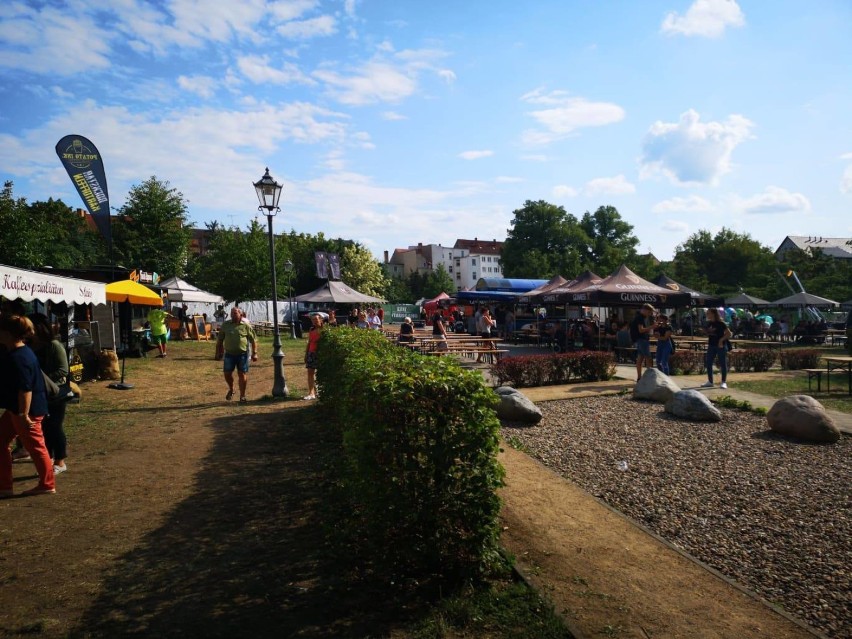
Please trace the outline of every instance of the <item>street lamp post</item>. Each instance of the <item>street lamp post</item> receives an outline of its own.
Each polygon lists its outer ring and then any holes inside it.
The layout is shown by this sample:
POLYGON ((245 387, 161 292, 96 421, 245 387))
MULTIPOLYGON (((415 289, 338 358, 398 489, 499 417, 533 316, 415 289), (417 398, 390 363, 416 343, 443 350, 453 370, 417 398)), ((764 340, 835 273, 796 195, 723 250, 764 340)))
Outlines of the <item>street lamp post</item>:
POLYGON ((295 322, 298 321, 298 312, 294 313, 291 280, 294 268, 294 264, 289 260, 287 260, 284 265, 285 270, 288 276, 288 287, 289 305, 290 315, 291 335, 291 339, 296 339, 296 333, 295 322))
POLYGON ((259 201, 258 210, 266 210, 268 225, 269 248, 271 263, 273 316, 273 351, 272 355, 274 379, 272 393, 272 397, 288 397, 288 390, 283 369, 284 354, 281 348, 277 307, 277 292, 276 269, 272 219, 275 214, 280 211, 278 204, 283 187, 272 178, 267 167, 264 176, 257 182, 253 184, 259 201))

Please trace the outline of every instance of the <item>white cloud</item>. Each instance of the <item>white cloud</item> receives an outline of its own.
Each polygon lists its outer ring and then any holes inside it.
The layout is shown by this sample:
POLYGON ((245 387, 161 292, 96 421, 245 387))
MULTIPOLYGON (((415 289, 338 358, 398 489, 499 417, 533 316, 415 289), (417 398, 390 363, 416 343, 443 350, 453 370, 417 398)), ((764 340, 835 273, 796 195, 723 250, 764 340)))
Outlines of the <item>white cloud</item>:
POLYGON ((334 71, 321 69, 312 73, 315 77, 328 85, 330 93, 341 103, 351 105, 363 105, 378 102, 397 102, 413 94, 416 89, 416 82, 414 78, 388 63, 377 61, 366 63, 355 75, 344 75, 334 71))
MULTIPOLYGON (((852 165, 848 165, 845 169, 841 178, 840 187, 840 191, 845 194, 852 194, 852 165)), ((852 160, 852 153, 847 153, 840 156, 840 160, 852 160)))
POLYGON ((393 121, 397 121, 409 119, 407 118, 408 117, 393 111, 386 111, 381 114, 381 116, 384 120, 393 121))
POLYGON ((675 197, 659 202, 652 207, 652 212, 657 213, 671 213, 675 212, 692 213, 699 213, 710 212, 714 210, 714 206, 707 200, 699 196, 692 195, 687 197, 675 197))
POLYGON ((295 39, 307 39, 319 36, 330 36, 337 32, 336 22, 333 16, 327 15, 321 16, 301 21, 294 21, 288 22, 276 28, 277 33, 283 37, 295 39))
POLYGON ((581 97, 571 97, 564 91, 555 91, 545 94, 540 88, 521 96, 521 100, 530 104, 543 105, 551 108, 527 112, 543 128, 527 130, 523 135, 523 143, 533 145, 548 144, 565 138, 578 129, 588 127, 609 125, 621 121, 625 116, 625 110, 616 104, 604 102, 593 102, 581 97))
POLYGON ((216 80, 211 77, 198 75, 194 76, 184 76, 182 75, 178 77, 178 86, 184 90, 195 94, 203 98, 210 98, 214 94, 217 84, 216 80))
POLYGON ((356 132, 350 137, 356 142, 359 147, 367 150, 371 150, 375 149, 375 144, 371 140, 369 133, 365 132, 356 132))
POLYGON ((469 150, 471 151, 466 151, 459 154, 458 157, 467 160, 474 160, 493 156, 494 152, 491 150, 469 150))
POLYGON ((267 56, 248 55, 237 58, 237 66, 240 72, 254 84, 265 84, 269 83, 286 85, 295 83, 312 85, 317 83, 301 72, 297 65, 287 61, 278 68, 271 66, 267 56))
POLYGON ((612 177, 607 177, 597 178, 590 181, 585 185, 583 190, 585 195, 619 195, 635 193, 635 187, 632 183, 628 182, 623 174, 612 177))
POLYGON ((454 82, 457 78, 456 74, 452 70, 446 69, 442 69, 437 71, 438 76, 447 82, 448 84, 454 82))
POLYGON ((809 200, 800 193, 792 193, 782 188, 774 186, 767 186, 764 192, 745 199, 736 200, 736 209, 748 214, 804 213, 810 212, 811 208, 809 200))
POLYGON ((731 168, 731 154, 740 143, 751 137, 750 130, 754 124, 741 115, 731 114, 725 122, 700 123, 700 115, 691 109, 682 114, 678 123, 666 123, 659 121, 652 125, 643 143, 643 153, 641 161, 644 176, 660 172, 678 184, 716 184, 721 176, 729 172, 731 168))
POLYGON ((3 10, 4 15, 0 23, 0 66, 43 74, 66 76, 82 72, 104 69, 110 66, 110 44, 116 35, 85 13, 70 13, 46 5, 40 10, 28 7, 21 3, 6 3, 3 10))
POLYGON ((668 35, 700 36, 711 38, 719 37, 723 35, 727 27, 742 27, 745 23, 744 14, 735 0, 695 0, 684 15, 680 16, 676 11, 667 14, 661 26, 661 32, 668 35))
POLYGON ((578 191, 574 188, 566 185, 558 185, 553 188, 552 192, 554 197, 559 198, 566 198, 575 197, 578 195, 578 191))
POLYGON ((688 233, 689 229, 689 225, 684 222, 676 220, 667 220, 662 224, 662 228, 664 231, 673 232, 680 234, 684 234, 688 233))
POLYGON ((302 16, 309 11, 317 7, 319 3, 318 0, 279 0, 268 3, 268 9, 277 21, 284 22, 294 20, 302 16))

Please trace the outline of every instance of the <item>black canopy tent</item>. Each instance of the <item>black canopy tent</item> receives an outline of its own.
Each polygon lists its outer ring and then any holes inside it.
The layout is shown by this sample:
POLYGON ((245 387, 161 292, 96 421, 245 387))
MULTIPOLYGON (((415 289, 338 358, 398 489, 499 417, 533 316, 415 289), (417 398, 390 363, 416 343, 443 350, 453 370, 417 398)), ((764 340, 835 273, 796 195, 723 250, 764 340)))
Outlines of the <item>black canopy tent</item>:
POLYGON ((340 281, 333 280, 329 280, 313 291, 293 298, 297 302, 301 302, 321 304, 347 304, 380 303, 385 301, 382 299, 361 293, 349 287, 340 281))
MULTIPOLYGON (((681 308, 691 305, 691 296, 685 292, 676 292, 652 283, 638 276, 623 264, 607 277, 597 282, 591 282, 585 286, 566 287, 566 291, 559 297, 565 299, 553 300, 577 304, 604 306, 639 306, 648 303, 660 308, 681 308)), ((555 290, 551 295, 558 295, 555 290)))
POLYGON ((705 294, 678 283, 662 272, 658 277, 651 281, 652 283, 675 292, 685 292, 690 295, 691 305, 695 307, 721 307, 724 303, 724 299, 720 296, 705 294))
POLYGON ((740 293, 731 297, 725 297, 725 305, 729 307, 765 308, 772 306, 772 303, 766 300, 749 295, 742 291, 740 293))

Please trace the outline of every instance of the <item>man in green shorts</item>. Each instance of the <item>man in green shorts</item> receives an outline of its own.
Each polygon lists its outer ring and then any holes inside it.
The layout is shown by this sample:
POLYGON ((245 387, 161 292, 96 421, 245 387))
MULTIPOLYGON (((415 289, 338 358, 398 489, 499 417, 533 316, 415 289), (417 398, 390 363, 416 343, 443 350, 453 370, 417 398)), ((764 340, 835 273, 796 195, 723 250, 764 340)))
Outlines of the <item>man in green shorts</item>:
POLYGON ((251 361, 257 362, 257 343, 254 331, 251 325, 242 322, 242 314, 240 309, 235 306, 231 309, 230 319, 224 322, 220 328, 217 336, 216 359, 224 359, 223 367, 224 377, 229 389, 226 395, 226 400, 231 400, 234 393, 234 384, 233 371, 237 369, 241 403, 247 402, 246 393, 249 364, 248 346, 251 345, 251 361))
POLYGON ((167 355, 166 349, 167 335, 166 319, 173 316, 166 311, 154 307, 147 315, 147 320, 150 326, 150 330, 152 341, 159 349, 159 353, 158 357, 163 358, 167 355))

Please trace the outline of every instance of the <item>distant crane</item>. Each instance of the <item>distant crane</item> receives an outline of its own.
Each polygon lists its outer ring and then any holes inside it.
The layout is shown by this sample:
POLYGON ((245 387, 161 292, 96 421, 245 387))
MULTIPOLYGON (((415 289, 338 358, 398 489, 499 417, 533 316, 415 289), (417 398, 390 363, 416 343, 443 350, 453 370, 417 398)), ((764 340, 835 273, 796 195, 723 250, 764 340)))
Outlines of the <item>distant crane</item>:
MULTIPOLYGON (((787 279, 792 276, 798 285, 802 293, 806 293, 805 289, 797 275, 793 269, 788 270, 786 279, 781 273, 776 267, 776 272, 781 278, 790 290, 793 295, 797 294, 787 279)), ((805 312, 817 321, 821 321, 824 319, 819 310, 813 307, 807 306, 805 308, 805 312)))

